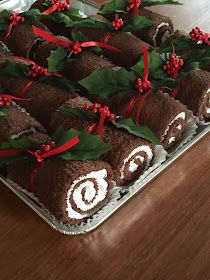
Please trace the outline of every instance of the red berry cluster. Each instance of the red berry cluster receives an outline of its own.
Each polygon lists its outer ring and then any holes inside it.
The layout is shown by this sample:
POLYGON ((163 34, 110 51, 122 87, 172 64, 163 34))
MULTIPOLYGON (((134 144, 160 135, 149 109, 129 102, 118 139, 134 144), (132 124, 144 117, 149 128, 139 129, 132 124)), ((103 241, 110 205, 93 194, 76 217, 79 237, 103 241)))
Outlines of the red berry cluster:
POLYGON ((81 53, 82 52, 82 48, 81 47, 80 42, 76 42, 72 44, 71 48, 70 48, 72 52, 76 55, 81 53))
POLYGON ((44 144, 34 153, 36 157, 38 163, 41 163, 43 160, 42 155, 43 155, 48 152, 54 149, 55 147, 55 142, 51 141, 47 144, 44 144))
POLYGON ((6 97, 1 97, 0 95, 0 107, 4 107, 2 106, 9 107, 11 104, 11 99, 6 97))
POLYGON ((15 26, 19 23, 22 23, 26 20, 22 17, 17 15, 19 14, 17 12, 13 12, 13 13, 9 18, 9 22, 13 24, 13 26, 15 26))
POLYGON ((124 23, 122 18, 119 18, 119 16, 116 12, 114 21, 112 21, 112 24, 115 30, 118 30, 123 27, 124 23))
POLYGON ((163 70, 169 74, 174 79, 176 79, 178 75, 178 71, 184 66, 184 60, 181 58, 175 55, 177 54, 173 53, 172 52, 171 59, 167 61, 165 65, 163 66, 163 70))
POLYGON ((150 89, 151 89, 151 85, 149 81, 147 80, 148 81, 143 80, 145 79, 137 78, 136 83, 136 87, 139 93, 143 95, 145 92, 146 91, 150 89))
POLYGON ((40 75, 47 76, 49 75, 48 69, 47 68, 43 68, 38 65, 34 64, 34 66, 33 64, 28 74, 30 77, 35 78, 40 75))
POLYGON ((65 3, 60 0, 51 0, 50 3, 50 5, 56 5, 57 7, 57 11, 59 12, 63 12, 64 10, 68 10, 70 6, 65 2, 65 3))
POLYGON ((111 113, 111 112, 108 106, 103 105, 96 103, 92 105, 87 104, 84 106, 84 110, 90 110, 94 112, 95 113, 99 113, 101 115, 105 116, 106 119, 109 119, 109 121, 114 122, 116 118, 115 114, 111 113))
POLYGON ((129 0, 129 3, 126 7, 126 11, 129 12, 135 8, 135 7, 138 8, 139 8, 141 3, 140 4, 140 0, 129 0))
POLYGON ((201 30, 199 27, 195 27, 190 33, 191 40, 196 43, 198 44, 202 44, 205 43, 209 45, 210 45, 210 34, 206 33, 202 31, 201 30))

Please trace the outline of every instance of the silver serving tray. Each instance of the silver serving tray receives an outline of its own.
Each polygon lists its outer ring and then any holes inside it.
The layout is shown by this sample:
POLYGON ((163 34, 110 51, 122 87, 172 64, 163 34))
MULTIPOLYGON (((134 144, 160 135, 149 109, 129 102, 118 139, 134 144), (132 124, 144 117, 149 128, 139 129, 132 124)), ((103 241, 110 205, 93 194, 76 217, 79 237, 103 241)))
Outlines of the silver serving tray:
POLYGON ((98 227, 121 207, 137 193, 144 188, 170 166, 175 160, 181 156, 195 144, 210 132, 210 125, 199 125, 197 131, 196 135, 186 144, 181 147, 179 151, 178 151, 169 158, 156 169, 147 176, 137 185, 136 184, 134 188, 130 187, 124 191, 116 186, 115 188, 112 197, 108 204, 87 220, 87 222, 84 222, 77 226, 73 225, 66 224, 58 220, 39 204, 35 197, 34 197, 15 183, 8 179, 0 176, 0 181, 19 197, 23 201, 32 209, 46 222, 54 229, 60 232, 68 235, 72 235, 83 234, 91 231, 98 227))
MULTIPOLYGON (((210 130, 210 125, 199 124, 195 134, 190 138, 185 139, 186 142, 183 142, 181 146, 174 150, 174 152, 170 153, 168 159, 165 161, 155 169, 155 167, 146 177, 146 175, 141 178, 131 186, 124 190, 118 187, 115 187, 110 200, 108 204, 87 220, 79 225, 72 225, 66 224, 61 221, 57 220, 48 210, 44 208, 32 194, 23 189, 14 182, 7 178, 0 176, 0 181, 14 193, 32 209, 47 223, 54 229, 62 233, 69 235, 74 235, 83 234, 92 231, 100 225, 106 220, 128 201, 137 193, 145 187, 156 178, 173 163, 176 159, 184 154, 188 150, 196 143, 204 137, 210 130)), ((99 5, 90 1, 86 0, 80 1, 72 0, 71 5, 76 8, 79 8, 83 13, 88 15, 95 14, 99 7, 99 5)), ((33 4, 34 0, 27 0, 33 4)))

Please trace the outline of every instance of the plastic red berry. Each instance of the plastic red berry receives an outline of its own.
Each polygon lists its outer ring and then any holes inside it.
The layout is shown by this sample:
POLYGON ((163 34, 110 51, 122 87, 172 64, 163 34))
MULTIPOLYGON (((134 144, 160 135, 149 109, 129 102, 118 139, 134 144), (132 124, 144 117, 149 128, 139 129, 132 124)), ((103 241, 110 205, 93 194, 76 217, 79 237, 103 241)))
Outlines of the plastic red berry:
POLYGON ((115 30, 118 30, 122 28, 124 24, 123 19, 118 17, 120 16, 116 13, 115 16, 115 18, 113 22, 112 20, 112 24, 115 30))

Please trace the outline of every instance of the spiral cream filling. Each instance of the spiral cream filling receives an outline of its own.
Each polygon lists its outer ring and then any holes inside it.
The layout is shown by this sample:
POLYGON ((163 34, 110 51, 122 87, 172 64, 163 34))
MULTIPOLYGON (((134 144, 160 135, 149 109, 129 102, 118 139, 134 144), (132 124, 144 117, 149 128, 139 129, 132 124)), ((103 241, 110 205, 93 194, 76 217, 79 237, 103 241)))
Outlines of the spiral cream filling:
POLYGON ((106 180, 107 174, 107 169, 102 169, 104 170, 94 171, 85 176, 81 176, 76 180, 73 183, 67 193, 67 208, 66 208, 69 219, 75 219, 79 220, 84 218, 90 215, 92 213, 84 213, 92 210, 107 197, 108 188, 108 184, 106 180), (95 186, 94 182, 97 184, 95 186), (90 180, 95 180, 93 181, 90 180))
MULTIPOLYGON (((167 128, 164 132, 162 136, 162 142, 168 134, 168 131, 169 133, 171 127, 175 122, 176 121, 180 119, 181 120, 185 120, 186 118, 186 113, 184 112, 182 112, 178 114, 169 124, 167 128)), ((168 141, 168 144, 170 144, 176 141, 176 137, 172 136, 171 136, 168 141)), ((182 130, 182 128, 183 128, 181 124, 177 125, 176 129, 178 130, 182 130)))
MULTIPOLYGON (((206 107, 206 113, 209 114, 210 114, 210 100, 209 98, 208 103, 206 107)), ((210 88, 209 88, 206 93, 206 96, 207 98, 210 93, 210 88)))
MULTIPOLYGON (((152 39, 153 39, 154 44, 155 48, 157 46, 157 42, 156 39, 159 32, 162 27, 167 26, 169 27, 169 23, 165 22, 160 23, 158 26, 157 25, 156 31, 152 39)), ((170 35, 169 31, 167 30, 164 34, 161 40, 162 44, 170 35)))
POLYGON ((140 146, 134 149, 124 161, 122 166, 120 170, 120 178, 123 179, 125 178, 125 174, 124 176, 126 166, 129 162, 129 166, 128 168, 130 172, 131 173, 133 173, 138 169, 139 165, 135 162, 138 162, 139 159, 142 164, 143 164, 145 160, 145 158, 144 157, 139 155, 140 152, 145 152, 147 156, 146 160, 145 169, 147 169, 148 168, 153 157, 153 153, 151 148, 147 145, 142 145, 144 146, 140 146), (133 158, 133 160, 129 160, 132 158, 133 158))

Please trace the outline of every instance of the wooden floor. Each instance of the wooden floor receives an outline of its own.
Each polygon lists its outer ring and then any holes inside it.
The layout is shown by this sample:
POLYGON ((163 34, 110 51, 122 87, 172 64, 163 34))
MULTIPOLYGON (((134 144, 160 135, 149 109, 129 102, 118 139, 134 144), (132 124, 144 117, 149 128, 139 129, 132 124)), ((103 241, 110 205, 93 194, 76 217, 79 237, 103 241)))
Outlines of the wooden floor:
MULTIPOLYGON (((0 185, 0 280, 103 280, 107 279, 112 280, 210 280, 210 144, 210 134, 196 145, 158 178, 107 221, 97 230, 84 236, 70 237, 62 235, 54 231, 4 186, 0 185)), ((205 1, 186 0, 185 18, 176 23, 189 29, 196 24, 210 31, 209 0, 205 1)))

